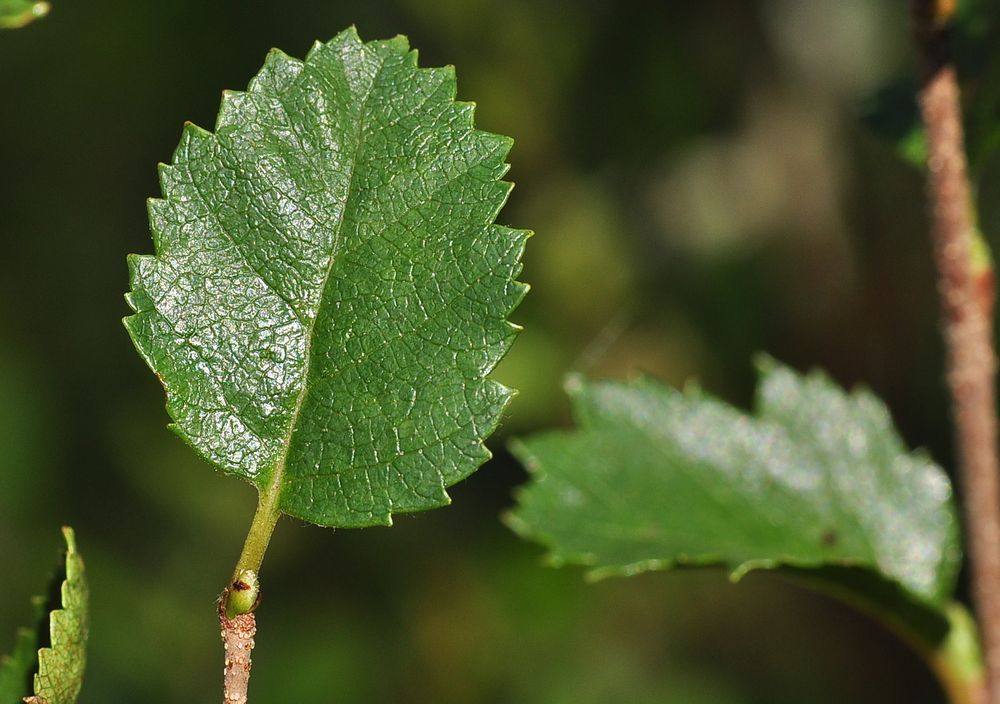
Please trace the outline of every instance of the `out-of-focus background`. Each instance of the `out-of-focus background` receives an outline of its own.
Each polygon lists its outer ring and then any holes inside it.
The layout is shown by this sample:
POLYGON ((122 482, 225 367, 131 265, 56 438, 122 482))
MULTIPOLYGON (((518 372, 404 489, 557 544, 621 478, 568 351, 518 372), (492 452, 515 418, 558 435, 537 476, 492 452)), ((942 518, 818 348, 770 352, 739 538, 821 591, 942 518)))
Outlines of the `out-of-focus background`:
MULTIPOLYGON (((865 383, 886 399, 907 441, 952 465, 921 174, 863 123, 874 93, 912 72, 906 2, 859 0, 705 0, 694 2, 507 0, 369 0, 353 2, 54 0, 52 15, 28 28, 0 34, 0 650, 7 649, 57 556, 60 524, 75 525, 92 584, 92 640, 82 703, 217 701, 223 660, 212 606, 237 557, 255 502, 251 486, 216 474, 167 430, 161 388, 137 357, 123 329, 126 253, 150 251, 144 199, 158 193, 155 164, 170 159, 184 119, 211 128, 223 88, 243 88, 274 45, 297 57, 353 22, 365 40, 407 33, 425 65, 457 65, 460 97, 478 102, 477 125, 516 137, 510 177, 518 183, 500 222, 533 230, 522 278, 534 288, 514 317, 526 328, 495 376, 521 390, 492 446, 497 457, 454 490, 451 508, 398 519, 393 528, 334 532, 283 519, 267 556, 251 697, 257 702, 502 704, 939 702, 942 698, 922 662, 866 617, 763 573, 732 586, 718 569, 660 573, 587 584, 580 569, 545 567, 540 549, 516 538, 499 521, 525 475, 503 448, 510 435, 569 423, 560 381, 570 369, 617 377, 646 371, 677 385, 693 378, 720 397, 746 405, 753 389, 752 354, 761 349, 800 368, 823 366, 844 384, 865 383)), ((991 209, 989 168, 981 190, 986 234, 996 242, 998 208, 991 209)), ((881 117, 907 125, 905 90, 881 117)))

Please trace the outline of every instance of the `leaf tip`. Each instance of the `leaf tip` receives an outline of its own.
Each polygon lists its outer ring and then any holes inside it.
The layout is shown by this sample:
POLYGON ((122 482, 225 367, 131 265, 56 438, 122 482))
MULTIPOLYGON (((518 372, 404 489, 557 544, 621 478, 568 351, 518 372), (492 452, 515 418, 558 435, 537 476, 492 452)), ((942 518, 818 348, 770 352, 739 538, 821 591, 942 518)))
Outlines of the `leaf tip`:
POLYGON ((77 549, 74 529, 69 526, 62 526, 61 531, 67 546, 67 550, 69 554, 75 554, 77 549))
POLYGON ((767 374, 782 366, 775 358, 765 351, 758 351, 753 355, 752 362, 754 369, 762 376, 767 374))
POLYGON ((499 515, 499 519, 501 523, 518 535, 522 535, 522 532, 526 527, 522 519, 517 514, 515 509, 504 509, 499 515))
POLYGON ((337 36, 342 36, 353 39, 360 43, 362 42, 356 24, 352 23, 337 36))
POLYGON ((195 139, 204 139, 212 136, 212 132, 204 128, 189 120, 185 120, 182 126, 182 137, 194 140, 195 139))

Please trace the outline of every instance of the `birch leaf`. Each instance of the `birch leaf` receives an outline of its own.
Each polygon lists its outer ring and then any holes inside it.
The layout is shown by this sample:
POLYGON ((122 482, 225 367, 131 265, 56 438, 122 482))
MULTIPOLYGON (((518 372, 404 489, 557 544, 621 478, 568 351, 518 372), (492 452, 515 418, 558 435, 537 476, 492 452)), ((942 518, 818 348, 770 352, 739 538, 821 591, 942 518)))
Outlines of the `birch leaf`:
POLYGON ((251 482, 280 511, 321 525, 347 527, 389 524, 394 513, 424 510, 449 503, 446 488, 470 474, 490 456, 482 442, 495 428, 512 391, 486 377, 507 350, 517 331, 507 318, 526 290, 515 279, 527 233, 492 224, 512 187, 502 181, 511 140, 474 129, 472 104, 457 102, 453 68, 422 69, 404 38, 364 43, 351 28, 327 43, 317 43, 303 61, 273 50, 245 92, 225 92, 214 133, 188 124, 170 165, 161 167, 162 197, 148 204, 156 255, 130 257, 132 315, 124 321, 139 352, 164 385, 173 429, 218 469, 251 482))

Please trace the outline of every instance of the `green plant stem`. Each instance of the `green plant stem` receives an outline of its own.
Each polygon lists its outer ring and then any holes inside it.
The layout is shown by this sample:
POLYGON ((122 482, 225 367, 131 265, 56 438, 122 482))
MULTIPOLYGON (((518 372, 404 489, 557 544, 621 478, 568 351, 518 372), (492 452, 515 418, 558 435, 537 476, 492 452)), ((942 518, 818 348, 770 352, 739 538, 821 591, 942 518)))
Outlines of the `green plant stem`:
POLYGON ((1000 704, 1000 463, 997 450, 997 423, 995 389, 996 357, 992 342, 993 331, 994 273, 988 257, 977 254, 975 217, 967 170, 958 83, 955 68, 949 56, 948 25, 955 2, 941 0, 911 0, 922 73, 919 101, 928 141, 928 191, 932 206, 935 259, 939 275, 938 291, 942 302, 944 336, 947 350, 948 383, 951 394, 964 507, 973 601, 982 637, 986 665, 988 704, 1000 704))
POLYGON ((277 496, 278 492, 269 492, 260 493, 258 506, 247 535, 241 554, 234 571, 233 580, 237 579, 241 572, 248 569, 258 573, 275 526, 281 514, 278 506, 277 496))
POLYGON ((252 575, 254 590, 258 596, 256 578, 275 526, 281 514, 277 504, 278 491, 266 491, 259 494, 258 505, 241 553, 229 585, 223 590, 218 603, 218 614, 224 648, 224 704, 246 704, 251 665, 251 657, 256 631, 256 618, 253 612, 257 605, 257 598, 241 599, 233 596, 241 593, 239 589, 248 575, 252 575))
POLYGON ((925 644, 910 643, 916 650, 922 654, 942 686, 951 704, 985 704, 987 695, 985 678, 977 638, 976 624, 967 610, 959 604, 953 603, 947 609, 949 630, 944 640, 933 647, 927 648, 925 644))
POLYGON ((797 570, 781 570, 781 576, 794 584, 843 603, 877 621, 922 659, 936 677, 950 704, 986 704, 986 679, 976 623, 963 604, 953 601, 934 608, 912 601, 889 583, 857 581, 861 573, 850 570, 838 571, 835 567, 833 571, 797 570))
POLYGON ((906 643, 925 660, 944 691, 950 704, 986 704, 986 680, 978 644, 976 624, 971 615, 961 604, 954 602, 947 606, 945 612, 949 628, 942 639, 936 643, 929 642, 915 631, 900 623, 894 623, 884 618, 880 619, 906 643))
POLYGON ((218 615, 224 647, 224 704, 246 704, 251 664, 251 652, 254 646, 254 636, 256 632, 256 618, 253 610, 256 606, 256 599, 242 602, 237 599, 231 598, 244 576, 251 574, 255 577, 258 572, 275 526, 280 516, 277 501, 278 492, 265 492, 260 494, 256 511, 230 584, 223 591, 218 604, 218 615))

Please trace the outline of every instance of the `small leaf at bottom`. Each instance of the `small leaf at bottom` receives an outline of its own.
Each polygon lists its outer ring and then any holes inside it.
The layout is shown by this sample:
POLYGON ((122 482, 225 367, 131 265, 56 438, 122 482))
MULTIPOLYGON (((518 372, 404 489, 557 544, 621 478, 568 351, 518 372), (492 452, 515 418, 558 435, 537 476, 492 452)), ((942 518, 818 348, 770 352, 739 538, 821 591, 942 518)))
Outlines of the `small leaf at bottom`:
POLYGON ((74 704, 80 691, 85 664, 88 629, 88 603, 89 595, 82 558, 76 550, 75 537, 72 529, 64 526, 63 533, 67 547, 64 559, 54 579, 51 598, 37 597, 33 600, 36 612, 36 625, 20 630, 12 656, 0 658, 0 704, 12 704, 23 701, 32 704, 74 704))

